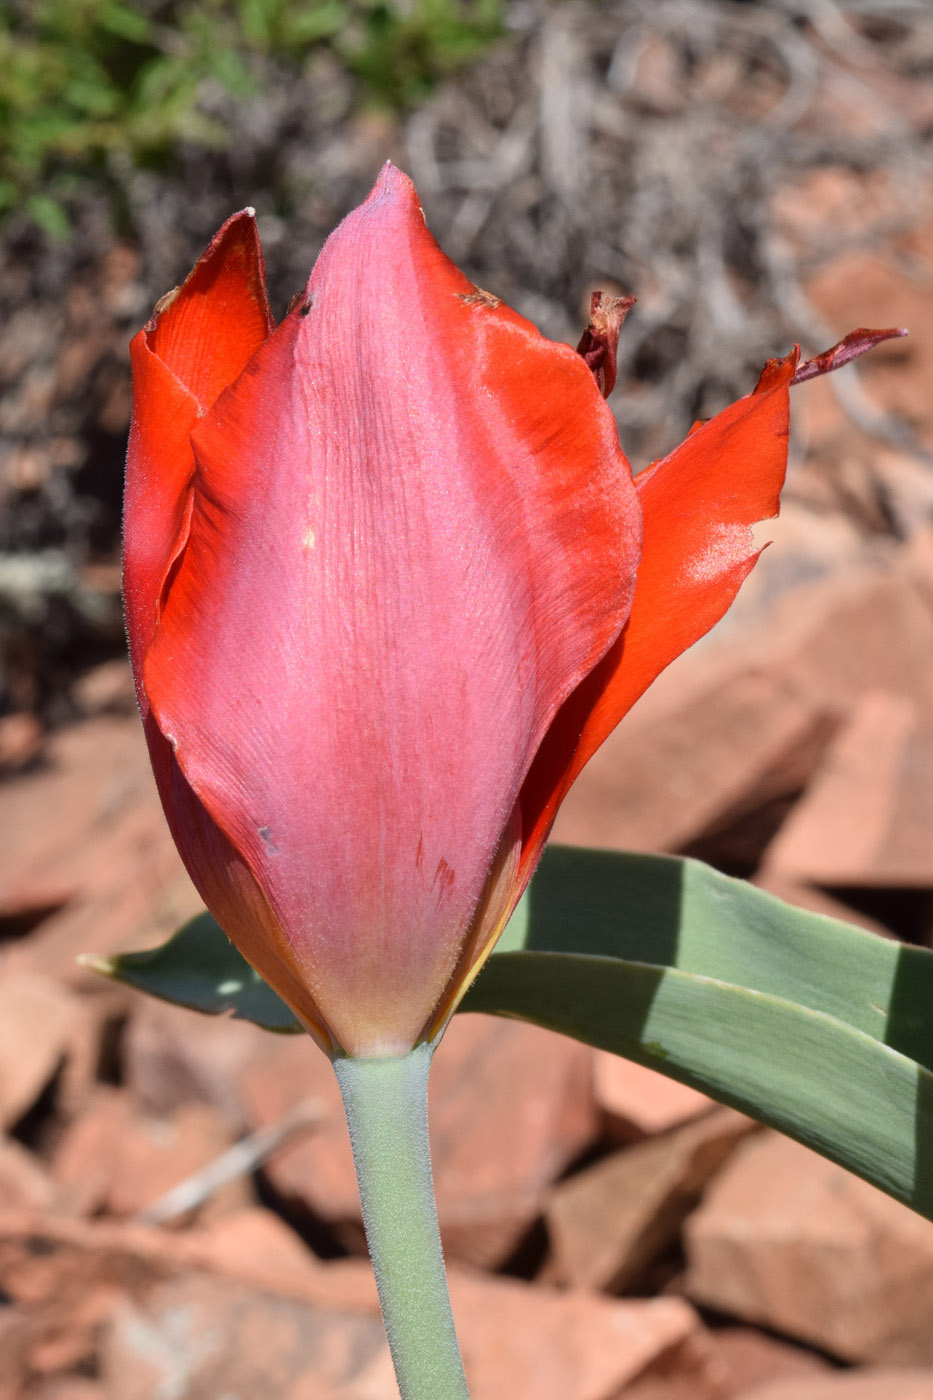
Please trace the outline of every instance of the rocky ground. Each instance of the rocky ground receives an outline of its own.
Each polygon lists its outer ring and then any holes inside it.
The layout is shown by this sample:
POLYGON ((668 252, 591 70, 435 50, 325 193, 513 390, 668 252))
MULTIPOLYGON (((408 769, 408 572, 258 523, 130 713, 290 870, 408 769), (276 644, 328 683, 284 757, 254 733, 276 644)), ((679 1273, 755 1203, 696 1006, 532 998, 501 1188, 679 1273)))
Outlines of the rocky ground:
MULTIPOLYGON (((78 690, 85 718, 46 737, 40 762, 0 788, 0 916, 5 937, 0 973, 0 1392, 5 1400, 123 1400, 155 1396, 390 1400, 395 1393, 377 1316, 336 1083, 324 1058, 302 1038, 275 1038, 243 1023, 197 1017, 95 980, 75 963, 77 953, 151 945, 198 906, 159 815, 124 666, 115 661, 87 674, 78 690), (230 1174, 216 1171, 235 1142, 245 1145, 230 1174)), ((433 1131, 439 1207, 468 1370, 478 1400, 611 1400, 634 1397, 889 1397, 933 1395, 933 1226, 820 1158, 693 1092, 625 1062, 521 1024, 464 1015, 453 1023, 435 1064, 433 1131)), ((924 942, 930 942, 933 575, 930 533, 922 531, 888 558, 790 590, 764 627, 741 619, 727 638, 684 660, 596 763, 561 816, 563 838, 702 851, 797 900, 924 942)))
MULTIPOLYGON (((641 296, 616 396, 624 439, 641 460, 673 443, 690 418, 750 386, 754 365, 797 335, 816 351, 856 324, 909 326, 912 336, 876 351, 861 373, 800 386, 785 507, 761 562, 724 627, 665 674, 589 767, 561 813, 556 839, 695 854, 803 904, 864 923, 882 935, 933 945, 933 231, 931 40, 918 6, 853 30, 835 6, 708 6, 708 29, 696 28, 696 8, 660 3, 514 12, 515 40, 404 123, 341 114, 339 87, 318 81, 306 117, 306 156, 323 172, 302 206, 306 229, 294 244, 265 210, 277 297, 387 153, 416 174, 433 226, 481 284, 509 297, 553 334, 572 337, 585 282, 612 278, 641 296), (716 199, 709 178, 687 179, 706 148, 715 151, 716 199), (731 218, 730 189, 748 203, 731 218)), ((395 1394, 366 1261, 348 1150, 330 1068, 308 1043, 146 1002, 79 969, 76 955, 152 945, 198 907, 158 811, 119 640, 114 532, 128 400, 124 340, 219 220, 218 193, 247 202, 229 169, 183 206, 174 187, 149 206, 157 228, 130 241, 112 236, 89 207, 69 253, 7 241, 0 270, 3 481, 0 929, 0 1400, 266 1400, 390 1400, 395 1394), (213 1168, 238 1141, 244 1149, 226 1180, 213 1168)), ((455 1022, 436 1060, 433 1125, 439 1209, 474 1400, 916 1400, 933 1395, 933 1226, 789 1141, 646 1071, 529 1027, 466 1015, 455 1022)))

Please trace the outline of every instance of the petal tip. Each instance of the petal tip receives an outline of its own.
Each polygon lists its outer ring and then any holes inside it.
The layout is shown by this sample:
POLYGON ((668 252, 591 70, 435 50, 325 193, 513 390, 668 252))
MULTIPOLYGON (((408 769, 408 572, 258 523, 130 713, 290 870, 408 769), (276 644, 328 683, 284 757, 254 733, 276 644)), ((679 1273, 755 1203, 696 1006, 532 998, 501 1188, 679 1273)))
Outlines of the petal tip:
POLYGON ((386 160, 380 170, 375 183, 374 192, 393 192, 401 186, 412 185, 410 179, 390 160, 386 160))
POLYGON ((417 191, 411 178, 388 159, 382 167, 365 204, 408 205, 410 209, 417 210, 420 218, 424 217, 417 191))
POLYGON ((353 249, 365 244, 365 262, 370 267, 372 258, 398 250, 425 233, 426 223, 418 194, 411 179, 390 161, 386 160, 365 200, 349 212, 327 239, 302 294, 293 299, 288 312, 309 310, 334 265, 340 266, 353 249))

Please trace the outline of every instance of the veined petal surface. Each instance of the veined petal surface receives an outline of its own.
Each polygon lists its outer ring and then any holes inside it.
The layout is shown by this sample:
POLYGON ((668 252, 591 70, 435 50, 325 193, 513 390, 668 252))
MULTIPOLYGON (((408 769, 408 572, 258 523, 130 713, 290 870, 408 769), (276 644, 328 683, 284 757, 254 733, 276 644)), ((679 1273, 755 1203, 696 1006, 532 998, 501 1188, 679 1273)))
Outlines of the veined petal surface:
POLYGON ((641 537, 640 510, 612 418, 583 360, 468 283, 427 233, 411 182, 388 166, 367 202, 346 219, 322 251, 305 299, 256 353, 191 434, 197 463, 190 529, 145 666, 145 689, 186 780, 264 890, 318 1008, 341 1048, 354 1054, 387 1054, 409 1049, 442 995, 513 820, 520 784, 557 709, 613 645, 629 613, 641 537))

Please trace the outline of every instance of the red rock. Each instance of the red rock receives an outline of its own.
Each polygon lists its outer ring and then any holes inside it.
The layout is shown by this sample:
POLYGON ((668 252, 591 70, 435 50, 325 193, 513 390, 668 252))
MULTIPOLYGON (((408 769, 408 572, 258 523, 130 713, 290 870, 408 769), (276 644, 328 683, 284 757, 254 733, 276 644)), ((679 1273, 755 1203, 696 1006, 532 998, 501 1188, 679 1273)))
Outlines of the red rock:
POLYGON ((81 1008, 76 998, 49 980, 25 974, 0 974, 0 1127, 11 1127, 35 1102, 62 1064, 70 1041, 81 1017, 81 1008))
POLYGON ((0 1311, 0 1396, 5 1397, 4 1384, 15 1370, 17 1384, 12 1388, 11 1400, 25 1400, 43 1392, 42 1383, 76 1368, 93 1368, 97 1330, 113 1302, 114 1289, 97 1274, 71 1270, 57 1247, 54 1225, 50 1236, 42 1221, 55 1219, 28 1212, 5 1212, 0 1220, 0 1271, 6 1304, 0 1311))
POLYGON ((86 1112, 73 1123, 58 1144, 52 1162, 52 1170, 68 1209, 79 1214, 97 1214, 104 1207, 115 1170, 121 1141, 131 1130, 133 1117, 131 1105, 124 1094, 114 1089, 101 1088, 86 1112))
POLYGON ((562 1293, 514 1281, 470 1278, 451 1271, 451 1296, 472 1400, 615 1400, 623 1388, 666 1355, 671 1356, 702 1331, 694 1311, 680 1299, 617 1300, 575 1291, 562 1293))
MULTIPOLYGON (((65 1356, 65 1343, 90 1355, 104 1329, 100 1372, 108 1400, 150 1399, 166 1376, 189 1378, 180 1393, 188 1400, 231 1393, 245 1400, 276 1394, 309 1400, 333 1394, 335 1400, 389 1400, 395 1396, 368 1264, 358 1259, 325 1264, 299 1254, 282 1226, 256 1213, 180 1234, 127 1224, 0 1212, 0 1285, 18 1308, 31 1307, 47 1365, 65 1356)), ((703 1338, 694 1310, 680 1299, 626 1302, 574 1291, 563 1293, 513 1281, 487 1279, 452 1270, 452 1297, 474 1400, 615 1400, 623 1385, 703 1338)))
POLYGON ((750 804, 769 802, 787 793, 787 769, 793 769, 793 786, 799 786, 816 761, 826 729, 826 708, 795 692, 765 665, 755 669, 744 656, 720 655, 712 663, 701 652, 702 662, 674 665, 681 685, 672 697, 665 687, 660 698, 646 696, 588 765, 559 814, 553 839, 573 844, 646 850, 677 850, 747 811, 750 804))
MULTIPOLYGON (((75 1356, 95 1356, 100 1334, 116 1302, 129 1300, 144 1309, 151 1294, 166 1283, 195 1276, 215 1278, 221 1290, 227 1282, 253 1296, 282 1298, 297 1307, 365 1317, 379 1329, 379 1307, 369 1261, 339 1260, 324 1265, 302 1246, 281 1221, 256 1208, 181 1233, 126 1222, 87 1220, 25 1212, 0 1212, 0 1288, 12 1302, 0 1312, 0 1344, 3 1319, 15 1313, 26 1330, 22 1337, 33 1370, 44 1365, 44 1373, 75 1356)), ((107 1400, 121 1400, 122 1390, 107 1388, 107 1400)))
POLYGON ((912 229, 909 238, 903 239, 920 274, 906 278, 899 263, 900 251, 850 251, 832 260, 807 286, 807 294, 829 325, 904 325, 911 329, 910 339, 866 361, 862 373, 869 394, 889 412, 915 423, 921 430, 929 424, 929 386, 933 372, 933 338, 928 329, 933 321, 933 300, 928 269, 933 268, 933 226, 928 222, 912 229), (882 320, 871 320, 881 314, 882 320))
POLYGON ((709 1336, 720 1393, 724 1397, 737 1396, 756 1389, 766 1382, 797 1384, 833 1372, 831 1363, 816 1352, 799 1347, 750 1327, 729 1326, 715 1329, 709 1336))
MULTIPOLYGON (((904 193, 897 191, 887 173, 881 170, 857 171, 836 164, 802 170, 774 192, 772 210, 783 237, 794 240, 797 254, 811 254, 814 246, 823 243, 828 227, 858 228, 867 239, 877 236, 877 220, 890 206, 891 201, 897 201, 904 214, 911 212, 904 193)), ((838 108, 833 116, 838 119, 838 108)))
POLYGON ((28 1364, 27 1353, 32 1327, 32 1320, 27 1310, 6 1304, 0 1311, 0 1400, 25 1400, 28 1377, 28 1364))
POLYGON ((929 609, 933 613, 933 527, 928 527, 919 531, 901 553, 901 561, 904 574, 907 579, 919 592, 929 609))
POLYGON ((341 1306, 372 1312, 376 1306, 373 1292, 362 1287, 362 1272, 371 1273, 368 1263, 357 1259, 324 1265, 306 1250, 303 1266, 296 1263, 298 1256, 283 1243, 284 1225, 246 1228, 256 1243, 275 1242, 271 1259, 250 1258, 236 1238, 239 1228, 221 1219, 185 1232, 175 1232, 133 1222, 100 1219, 90 1220, 31 1211, 0 1211, 0 1289, 16 1303, 37 1307, 49 1304, 64 1310, 70 1299, 81 1298, 90 1290, 107 1287, 134 1297, 142 1297, 152 1286, 195 1270, 210 1272, 293 1298, 326 1305, 329 1298, 339 1297, 341 1306), (285 1258, 284 1268, 273 1267, 285 1258))
POLYGON ((0 717, 0 773, 6 774, 18 772, 28 767, 37 757, 41 751, 45 735, 44 729, 37 717, 28 712, 19 712, 0 717))
POLYGON ((314 1374, 300 1377, 288 1390, 284 1400, 398 1400, 398 1389, 388 1352, 377 1354, 374 1359, 359 1370, 352 1381, 335 1387, 327 1384, 323 1385, 314 1374))
POLYGON ((28 1210, 50 1209, 57 1195, 55 1186, 39 1159, 18 1142, 4 1137, 0 1137, 0 1201, 5 1209, 28 1210))
POLYGON ((132 1012, 122 1043, 123 1070, 126 1086, 141 1109, 161 1116, 169 1113, 181 1102, 192 1099, 214 1104, 232 1122, 245 1129, 246 1121, 237 1087, 238 1076, 252 1060, 262 1061, 269 1049, 283 1042, 249 1023, 224 1016, 206 1016, 134 993, 132 1012))
POLYGON ((592 1090, 592 1062, 589 1047, 530 1025, 495 1018, 467 1015, 456 1018, 437 1052, 432 1072, 430 1122, 436 1191, 442 1239, 450 1257, 480 1267, 494 1267, 507 1258, 540 1212, 547 1188, 596 1137, 598 1122, 592 1090))
POLYGON ((127 721, 119 723, 110 720, 81 724, 50 736, 46 764, 40 772, 6 782, 0 792, 0 818, 5 837, 0 856, 0 911, 18 914, 32 907, 44 912, 84 889, 95 868, 88 852, 98 845, 107 823, 125 802, 140 738, 127 721))
POLYGON ((681 850, 725 830, 734 838, 758 813, 782 815, 782 807, 803 789, 816 769, 835 722, 844 717, 853 700, 878 687, 911 697, 926 714, 933 708, 933 610, 914 561, 883 568, 865 569, 837 578, 832 575, 789 593, 768 615, 768 626, 689 651, 661 676, 584 771, 558 816, 554 838, 581 844, 629 849, 681 850))
MULTIPOLYGON (((231 1146, 236 1136, 222 1114, 208 1104, 182 1103, 167 1119, 141 1119, 120 1147, 119 1170, 114 1173, 107 1199, 107 1209, 115 1215, 131 1216, 159 1201, 164 1195, 213 1162, 231 1146)), ((220 1215, 229 1210, 240 1209, 252 1202, 253 1193, 250 1179, 241 1177, 217 1188, 194 1213, 200 1216, 220 1215)))
POLYGON ((264 1172, 272 1186, 287 1202, 302 1205, 319 1219, 335 1227, 344 1245, 361 1253, 364 1249, 358 1193, 347 1131, 337 1081, 329 1061, 307 1037, 266 1037, 258 1042, 253 1055, 237 1077, 237 1086, 247 1123, 253 1131, 279 1122, 300 1103, 310 1098, 322 1106, 323 1116, 314 1133, 289 1142, 266 1161, 264 1172))
POLYGON ((933 1370, 867 1369, 796 1379, 783 1379, 760 1385, 745 1393, 749 1400, 803 1400, 933 1400, 933 1370))
POLYGON ((30 1385, 29 1400, 114 1400, 114 1397, 106 1396, 101 1386, 94 1381, 77 1375, 55 1377, 45 1382, 30 1385))
POLYGON ((604 1126, 609 1136, 616 1140, 625 1142, 666 1131, 710 1110, 714 1102, 700 1092, 634 1062, 609 1052, 596 1050, 593 1054, 594 1093, 598 1107, 604 1117, 604 1126))
POLYGON ((99 1287, 86 1287, 66 1300, 58 1307, 46 1307, 34 1320, 37 1325, 28 1349, 28 1368, 35 1376, 52 1377, 77 1370, 87 1372, 95 1366, 98 1332, 114 1305, 114 1290, 106 1284, 99 1287))
POLYGON ((117 984, 98 979, 89 994, 76 997, 75 1002, 79 1013, 71 1026, 57 1098, 57 1108, 60 1116, 69 1121, 85 1110, 92 1097, 97 1093, 101 1078, 121 1074, 120 1051, 128 1006, 133 1004, 136 994, 117 984))
POLYGON ((575 1287, 616 1292, 633 1288, 656 1256, 677 1239, 683 1220, 710 1178, 720 1168, 738 1141, 757 1125, 734 1110, 722 1108, 669 1133, 631 1146, 568 1178, 553 1188, 544 1212, 551 1246, 548 1277, 575 1287))
POLYGON ((812 697, 812 703, 838 711, 872 690, 885 690, 906 695, 926 709, 933 701, 933 613, 907 562, 895 561, 890 567, 873 569, 848 578, 824 580, 783 600, 768 631, 768 642, 773 649, 772 665, 784 675, 787 684, 812 697))
MULTIPOLYGON (((102 1089, 93 1105, 77 1119, 58 1146, 53 1165, 54 1174, 72 1210, 90 1214, 102 1211, 119 1216, 131 1216, 151 1205, 198 1170, 210 1164, 230 1146, 235 1137, 228 1122, 211 1105, 194 1103, 181 1104, 169 1118, 159 1119, 137 1113, 123 1091, 102 1089)), ((250 1199, 250 1183, 240 1180, 220 1188, 200 1209, 215 1213, 245 1205, 250 1199)))
MULTIPOLYGON (((455 1268, 450 1271, 451 1299, 472 1400, 615 1400, 631 1386, 659 1371, 691 1376, 692 1392, 700 1400, 709 1392, 696 1384, 708 1376, 706 1335, 693 1310, 678 1299, 622 1301, 576 1291, 562 1292, 523 1283, 468 1274, 455 1268)), ((388 1354, 385 1350, 373 1358, 346 1393, 347 1400, 398 1400, 388 1354)), ((312 1382, 308 1381, 290 1394, 290 1400, 319 1400, 312 1382)))
POLYGON ((45 764, 39 772, 7 781, 0 790, 0 824, 6 835, 0 855, 0 917, 42 920, 31 938, 6 947, 3 957, 8 968, 25 968, 88 985, 92 976, 74 966, 80 951, 105 952, 155 943, 200 906, 175 851, 159 807, 138 717, 102 715, 49 736, 45 764))
MULTIPOLYGON (((128 1278, 134 1271, 138 1274, 139 1248, 132 1250, 127 1236, 90 1223, 33 1211, 0 1209, 0 1290, 15 1303, 35 1308, 56 1297, 64 1311, 67 1296, 108 1275, 120 1283, 122 1274, 128 1278), (121 1270, 113 1265, 116 1259, 127 1261, 121 1270)), ((151 1234, 142 1236, 150 1250, 154 1243, 151 1234)))
MULTIPOLYGON (((872 458, 873 474, 884 500, 886 509, 903 539, 919 535, 933 518, 933 474, 919 456, 876 446, 872 458)), ((929 534, 925 541, 929 549, 929 534)))
POLYGON ((869 456, 862 457, 850 452, 839 463, 835 458, 808 460, 804 471, 790 475, 782 495, 780 516, 759 528, 758 534, 771 542, 724 619, 717 641, 737 641, 742 632, 754 637, 782 594, 806 596, 817 581, 856 575, 866 564, 866 535, 886 530, 889 522, 881 507, 869 456))
POLYGON ((933 1224, 835 1165, 778 1134, 761 1134, 737 1150, 686 1225, 688 1296, 725 1314, 807 1341, 845 1360, 910 1365, 933 1364, 933 1332, 929 1324, 929 1298, 933 1289, 933 1224))
MULTIPOLYGON (((592 1095, 590 1050, 580 1044, 527 1025, 478 1016, 456 1017, 438 1050, 432 1072, 431 1099, 432 1154, 441 1231, 449 1257, 476 1265, 494 1266, 510 1255, 539 1212, 547 1186, 595 1137, 597 1121, 592 1095)), ((331 1066, 309 1042, 298 1039, 270 1043, 240 1075, 241 1093, 254 1128, 278 1121, 299 1101, 310 1096, 322 1102, 323 1118, 317 1130, 279 1151, 267 1164, 265 1172, 277 1191, 290 1200, 300 1200, 318 1218, 330 1224, 346 1247, 362 1253, 364 1246, 357 1190, 341 1103, 331 1066)))
MULTIPOLYGON (((0 1311, 0 1321, 14 1313, 21 1320, 20 1337, 26 1369, 33 1376, 50 1376, 79 1365, 85 1371, 96 1370, 100 1335, 119 1299, 145 1301, 152 1291, 170 1280, 190 1276, 193 1270, 215 1266, 218 1277, 233 1276, 234 1259, 212 1245, 209 1232, 174 1233, 120 1222, 92 1221, 26 1212, 0 1212, 0 1288, 12 1303, 0 1311)), ((320 1264, 321 1277, 316 1280, 312 1255, 308 1279, 299 1280, 294 1264, 279 1280, 284 1298, 293 1290, 295 1305, 333 1306, 331 1279, 320 1264)), ((118 1400, 123 1391, 107 1386, 107 1400, 118 1400)), ((253 1265, 274 1274, 261 1259, 253 1265)), ((7 1355, 0 1353, 0 1376, 7 1355)), ((277 1246, 279 1259, 284 1251, 280 1240, 277 1246)))
POLYGON ((802 799, 796 805, 766 853, 766 876, 831 886, 933 887, 933 711, 924 723, 914 700, 902 694, 875 690, 864 695, 825 756, 802 799))
POLYGON ((718 1362, 711 1334, 704 1330, 686 1338, 680 1345, 664 1352, 654 1361, 631 1383, 623 1389, 624 1400, 693 1400, 722 1400, 721 1367, 718 1362))
POLYGON ((159 1285, 144 1301, 122 1303, 116 1310, 101 1347, 101 1370, 105 1391, 124 1400, 149 1400, 158 1395, 184 1396, 186 1400, 217 1400, 218 1396, 235 1395, 240 1400, 268 1400, 268 1396, 288 1396, 298 1382, 315 1384, 314 1394, 349 1397, 354 1378, 385 1345, 381 1323, 375 1318, 318 1307, 254 1290, 232 1281, 196 1274, 159 1285))
POLYGON ((280 1218, 267 1210, 255 1207, 222 1216, 196 1231, 192 1237, 199 1267, 248 1284, 258 1289, 321 1302, 335 1308, 379 1314, 379 1306, 374 1277, 368 1260, 344 1259, 323 1265, 280 1218))

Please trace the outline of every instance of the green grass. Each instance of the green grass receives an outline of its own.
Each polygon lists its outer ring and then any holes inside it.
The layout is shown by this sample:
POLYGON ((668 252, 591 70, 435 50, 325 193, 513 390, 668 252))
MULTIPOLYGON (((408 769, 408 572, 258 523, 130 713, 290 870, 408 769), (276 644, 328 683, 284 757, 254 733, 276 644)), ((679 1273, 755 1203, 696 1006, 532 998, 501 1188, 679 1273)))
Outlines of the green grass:
POLYGON ((0 213, 23 208, 52 235, 67 231, 67 200, 89 179, 113 183, 127 167, 163 167, 182 144, 223 150, 230 138, 227 129, 204 111, 200 99, 208 85, 249 100, 282 72, 297 73, 315 51, 326 47, 359 82, 361 100, 399 111, 418 103, 440 78, 474 59, 502 32, 502 0, 238 0, 0 0, 0 213))

